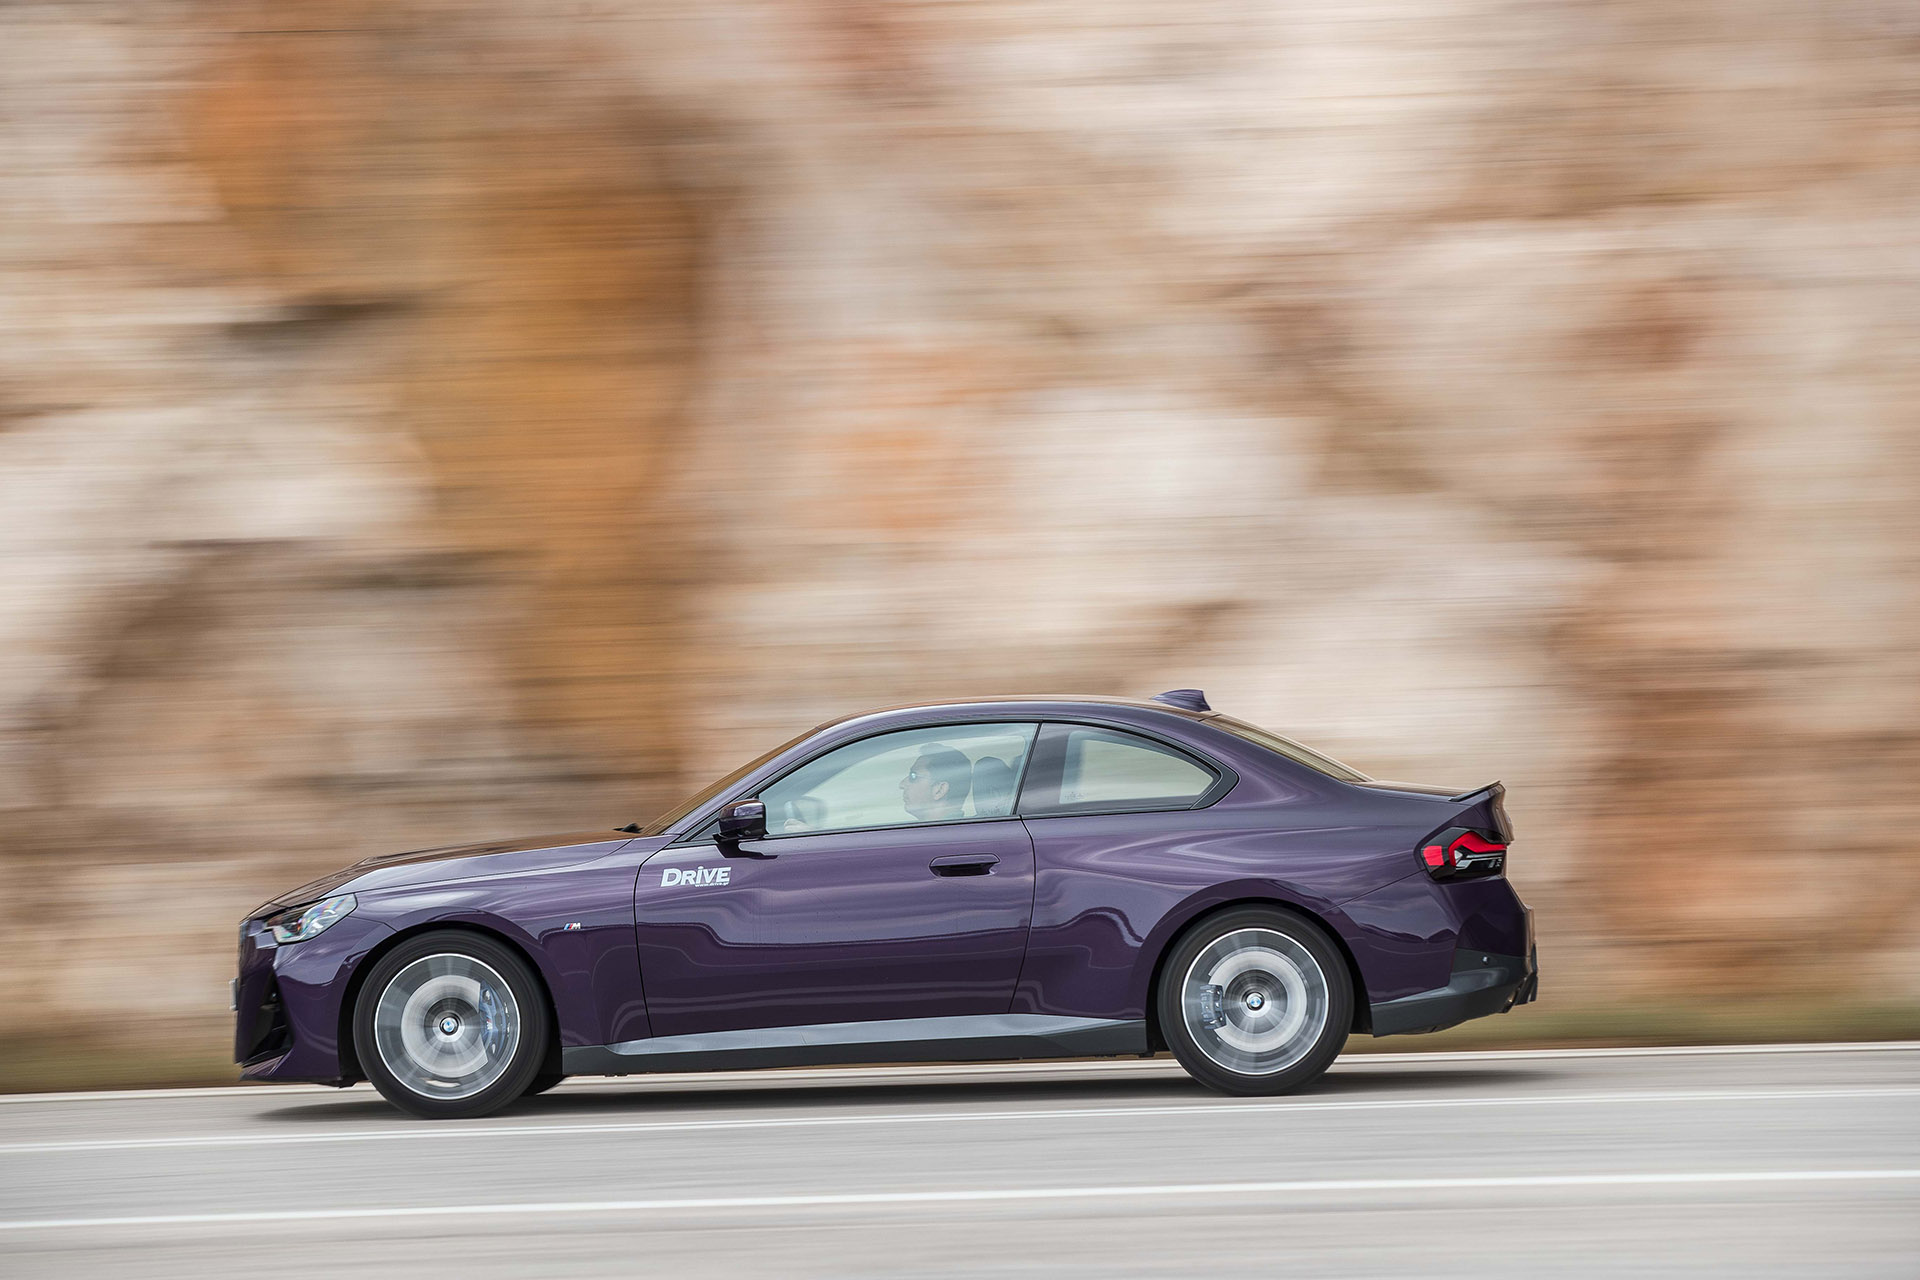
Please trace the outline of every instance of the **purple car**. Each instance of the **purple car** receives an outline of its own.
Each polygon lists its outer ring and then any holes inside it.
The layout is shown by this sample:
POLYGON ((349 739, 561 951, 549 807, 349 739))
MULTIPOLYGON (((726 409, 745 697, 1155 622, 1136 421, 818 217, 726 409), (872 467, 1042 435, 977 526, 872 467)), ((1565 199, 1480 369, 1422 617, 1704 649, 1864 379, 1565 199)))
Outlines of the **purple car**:
POLYGON ((246 1079, 347 1084, 366 1077, 395 1105, 423 1117, 476 1117, 573 1075, 810 1065, 1173 1054, 1195 1078, 1227 1094, 1281 1094, 1317 1078, 1351 1035, 1429 1032, 1533 1000, 1537 982, 1531 915, 1503 874, 1511 833, 1498 783, 1471 791, 1380 782, 1282 737, 1212 710, 1196 689, 1151 699, 1020 698, 894 708, 827 723, 751 762, 642 828, 377 856, 265 904, 241 925, 235 1053, 246 1079))

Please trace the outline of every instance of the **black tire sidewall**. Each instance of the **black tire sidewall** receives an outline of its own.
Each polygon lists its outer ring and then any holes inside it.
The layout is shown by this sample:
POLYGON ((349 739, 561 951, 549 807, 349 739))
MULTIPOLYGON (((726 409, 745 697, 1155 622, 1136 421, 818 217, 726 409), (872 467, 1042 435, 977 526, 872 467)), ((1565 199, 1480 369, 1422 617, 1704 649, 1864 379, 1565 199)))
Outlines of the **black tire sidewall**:
POLYGON ((555 1087, 566 1079, 564 1075, 551 1072, 544 1072, 537 1075, 521 1096, 534 1096, 545 1092, 555 1087))
POLYGON ((1353 983, 1344 955, 1319 926, 1299 914, 1276 907, 1248 906, 1225 909, 1201 919, 1187 929, 1169 952, 1154 995, 1160 1032, 1185 1071, 1214 1090, 1238 1096, 1264 1096, 1289 1092, 1317 1078, 1331 1065, 1348 1039, 1353 1017, 1353 983), (1248 928, 1268 929, 1283 934, 1307 949, 1320 967, 1328 985, 1328 1017, 1320 1037, 1306 1055, 1286 1070, 1268 1075, 1250 1075, 1228 1070, 1206 1055, 1186 1027, 1179 989, 1187 969, 1204 948, 1226 933, 1248 928))
POLYGON ((523 1095, 542 1071, 552 1033, 544 991, 528 965, 514 949, 486 935, 464 930, 436 930, 411 937, 379 958, 358 991, 354 1014, 355 1049, 367 1077, 387 1100, 409 1113, 429 1119, 471 1118, 492 1113, 523 1095), (396 1078, 381 1059, 375 1035, 374 1016, 382 993, 403 968, 426 955, 462 953, 488 964, 508 983, 518 1007, 522 1033, 512 1062, 499 1079, 476 1095, 457 1099, 434 1099, 415 1093, 396 1078))

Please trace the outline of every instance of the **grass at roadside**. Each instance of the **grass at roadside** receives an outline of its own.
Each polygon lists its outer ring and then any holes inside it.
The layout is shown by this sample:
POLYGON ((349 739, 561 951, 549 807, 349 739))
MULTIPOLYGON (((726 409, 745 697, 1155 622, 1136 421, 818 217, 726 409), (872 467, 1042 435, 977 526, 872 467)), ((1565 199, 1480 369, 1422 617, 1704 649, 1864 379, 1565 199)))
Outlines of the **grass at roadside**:
POLYGON ((239 1070, 231 1062, 228 1042, 210 1043, 198 1037, 156 1040, 149 1034, 136 1034, 123 1041, 74 1036, 12 1037, 0 1042, 0 1093, 45 1092, 235 1084, 239 1070))
POLYGON ((1749 998, 1590 1006, 1567 1008, 1532 1005, 1428 1035, 1353 1038, 1349 1052, 1431 1051, 1522 1048, 1653 1046, 1902 1040, 1920 1040, 1920 1005, 1865 1003, 1834 1004, 1749 998))
MULTIPOLYGON (((1352 1039, 1349 1052, 1392 1052, 1485 1049, 1901 1040, 1920 1040, 1920 1005, 1836 1004, 1748 999, 1713 1002, 1675 1002, 1559 1009, 1534 1005, 1431 1035, 1352 1039)), ((239 1078, 222 1028, 169 1028, 163 1034, 138 1032, 124 1040, 77 1036, 13 1037, 0 1042, 0 1093, 143 1088, 231 1084, 239 1078)))

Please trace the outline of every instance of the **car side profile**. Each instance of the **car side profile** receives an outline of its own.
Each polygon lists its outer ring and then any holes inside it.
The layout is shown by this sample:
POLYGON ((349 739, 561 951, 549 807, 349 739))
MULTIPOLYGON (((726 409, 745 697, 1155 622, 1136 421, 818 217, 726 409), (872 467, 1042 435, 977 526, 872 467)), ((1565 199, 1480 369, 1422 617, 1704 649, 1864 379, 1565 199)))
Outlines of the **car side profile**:
POLYGON ((235 1058, 250 1081, 371 1082, 399 1108, 432 1119, 483 1115, 569 1076, 808 1065, 1146 1055, 1168 1049, 1197 1080, 1232 1095, 1281 1094, 1316 1079, 1352 1035, 1429 1032, 1534 1000, 1538 976, 1531 915, 1504 875, 1511 834, 1499 784, 1466 791, 1376 781, 1294 742, 1213 710, 1196 689, 1145 700, 1022 697, 893 708, 830 722, 752 761, 644 827, 534 840, 456 846, 369 859, 267 903, 241 924, 235 1058))

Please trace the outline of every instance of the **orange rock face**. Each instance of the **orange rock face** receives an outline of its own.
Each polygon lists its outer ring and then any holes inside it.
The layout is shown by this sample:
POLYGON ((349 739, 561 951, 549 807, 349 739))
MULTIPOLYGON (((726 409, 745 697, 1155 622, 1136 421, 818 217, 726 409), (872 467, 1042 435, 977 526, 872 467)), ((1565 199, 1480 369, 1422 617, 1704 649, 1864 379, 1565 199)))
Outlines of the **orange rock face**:
POLYGON ((21 1033, 141 1020, 215 1038, 233 920, 269 893, 366 853, 491 833, 624 823, 806 725, 854 707, 948 694, 1205 686, 1217 705, 1312 741, 1379 775, 1510 785, 1521 887, 1539 909, 1556 988, 1571 1001, 1681 994, 1920 997, 1920 505, 1915 280, 1920 278, 1919 30, 1893 7, 1792 6, 1729 22, 1664 6, 1238 6, 601 3, 535 16, 518 4, 181 4, 20 8, 0 17, 0 144, 8 158, 0 258, 0 755, 0 955, 22 989, 21 1033), (143 922, 110 967, 74 971, 61 939, 104 918, 143 922))

